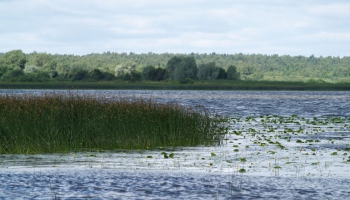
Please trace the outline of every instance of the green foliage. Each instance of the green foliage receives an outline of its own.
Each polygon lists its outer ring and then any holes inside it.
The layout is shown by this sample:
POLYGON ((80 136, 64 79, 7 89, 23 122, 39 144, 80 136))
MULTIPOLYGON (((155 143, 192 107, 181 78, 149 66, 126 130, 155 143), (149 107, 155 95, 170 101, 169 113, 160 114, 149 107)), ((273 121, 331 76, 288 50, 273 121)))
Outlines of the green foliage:
POLYGON ((28 65, 29 64, 34 66, 41 71, 42 71, 48 74, 50 78, 54 78, 58 76, 57 67, 57 62, 55 59, 55 57, 50 54, 42 53, 36 53, 36 52, 31 55, 28 65))
POLYGON ((156 81, 161 81, 166 79, 166 69, 165 69, 158 67, 159 68, 155 68, 152 72, 151 70, 151 80, 156 81))
POLYGON ((201 80, 213 80, 217 79, 220 71, 218 67, 216 67, 215 62, 212 62, 208 63, 199 65, 198 70, 198 79, 201 80))
POLYGON ((127 75, 131 76, 131 73, 135 71, 136 70, 136 66, 135 63, 131 62, 126 62, 126 63, 118 65, 115 69, 115 76, 118 77, 123 77, 127 75))
POLYGON ((13 69, 9 70, 8 70, 1 76, 1 80, 4 81, 10 81, 24 74, 22 68, 21 68, 18 66, 14 67, 13 69))
POLYGON ((240 75, 235 66, 231 65, 230 65, 227 70, 227 79, 232 80, 238 80, 240 79, 240 75))
POLYGON ((8 52, 3 55, 0 60, 0 76, 2 81, 11 81, 19 76, 23 75, 23 71, 26 61, 27 63, 26 56, 21 50, 14 50, 9 52, 8 52))
POLYGON ((188 78, 191 79, 196 79, 198 71, 197 65, 195 60, 194 57, 184 56, 175 56, 169 60, 167 64, 167 70, 170 78, 174 80, 180 80, 188 78))
MULTIPOLYGON (((98 69, 95 69, 89 72, 86 70, 78 69, 71 73, 71 79, 74 81, 101 81, 106 80, 108 81, 113 80, 115 79, 114 75, 108 72, 102 72, 98 69)), ((127 75, 129 75, 128 73, 127 75)))
MULTIPOLYGON (((350 82, 350 56, 341 58, 337 57, 294 56, 288 56, 252 54, 248 55, 240 54, 218 54, 214 53, 208 54, 176 54, 166 53, 160 54, 148 53, 142 54, 128 53, 114 53, 108 52, 100 54, 90 54, 81 56, 40 53, 34 52, 26 55, 20 50, 16 50, 0 54, 0 76, 4 75, 7 71, 12 70, 16 66, 26 70, 25 74, 36 72, 25 69, 29 66, 33 67, 37 70, 46 72, 50 78, 49 80, 64 81, 71 80, 77 70, 85 70, 89 72, 95 69, 99 69, 103 73, 111 73, 119 76, 119 71, 124 74, 118 78, 123 79, 125 72, 137 71, 142 72, 146 66, 153 66, 156 68, 166 69, 168 73, 165 75, 164 79, 178 80, 184 78, 190 78, 195 80, 197 75, 195 67, 188 67, 207 63, 214 62, 219 69, 219 74, 217 79, 239 79, 247 81, 275 81, 306 82, 318 84, 329 83, 346 83, 350 82), (236 66, 236 71, 238 76, 228 76, 224 70, 230 71, 228 66, 236 66), (125 68, 116 71, 116 68, 123 67, 125 68), (189 58, 186 62, 186 57, 189 58)), ((11 77, 7 76, 6 81, 18 81, 19 77, 11 77)), ((161 77, 156 80, 163 80, 161 77)))
POLYGON ((141 73, 136 71, 131 71, 133 72, 128 73, 123 76, 123 80, 124 80, 132 82, 141 81, 142 77, 141 73))
POLYGON ((91 71, 90 74, 91 78, 95 81, 99 81, 99 80, 103 79, 104 76, 102 72, 98 69, 95 69, 91 71))
MULTIPOLYGON (((117 100, 112 100, 90 96, 79 96, 71 93, 66 95, 52 94, 46 94, 40 97, 36 96, 18 96, 10 95, 0 96, 0 154, 7 153, 22 154, 45 153, 92 150, 139 149, 162 147, 208 145, 219 144, 225 133, 222 119, 218 117, 212 117, 207 113, 200 112, 175 105, 159 104, 141 99, 130 101, 121 99, 117 100)), ((173 159, 173 153, 168 156, 173 159)))
POLYGON ((145 80, 151 80, 152 76, 152 71, 156 70, 155 69, 155 67, 151 65, 150 65, 146 67, 142 70, 142 78, 145 80))
POLYGON ((23 76, 19 76, 17 79, 17 81, 22 82, 46 82, 50 81, 50 77, 46 72, 40 71, 36 71, 36 72, 24 74, 23 76))
POLYGON ((4 74, 6 73, 7 69, 6 65, 4 65, 4 64, 0 62, 0 77, 4 74))
POLYGON ((86 70, 78 69, 80 70, 75 70, 75 71, 72 75, 72 80, 75 81, 80 81, 86 79, 90 78, 89 77, 89 72, 86 70))
POLYGON ((219 72, 219 73, 217 77, 217 79, 227 79, 227 73, 223 68, 219 68, 218 66, 219 72))
POLYGON ((4 56, 2 60, 3 64, 8 66, 12 68, 19 67, 23 70, 27 61, 26 56, 21 50, 12 50, 14 51, 7 52, 4 56))
POLYGON ((34 65, 26 65, 24 70, 22 71, 26 74, 35 73, 39 71, 40 71, 40 69, 34 65))
POLYGON ((184 57, 175 56, 173 57, 167 62, 167 66, 166 68, 170 78, 174 80, 176 79, 175 75, 175 71, 177 67, 182 61, 183 60, 182 58, 184 57))
POLYGON ((159 81, 163 80, 165 79, 166 71, 165 69, 161 68, 160 67, 156 68, 150 65, 150 66, 145 67, 142 72, 142 77, 144 80, 159 81))

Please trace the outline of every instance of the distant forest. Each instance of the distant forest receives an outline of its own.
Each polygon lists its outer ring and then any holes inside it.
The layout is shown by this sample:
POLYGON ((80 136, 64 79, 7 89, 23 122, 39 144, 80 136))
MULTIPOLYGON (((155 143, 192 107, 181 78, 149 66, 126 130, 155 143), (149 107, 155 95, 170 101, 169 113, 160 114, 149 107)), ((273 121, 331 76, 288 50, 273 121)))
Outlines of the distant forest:
POLYGON ((102 80, 112 80, 120 78, 127 80, 148 80, 159 81, 169 79, 199 79, 229 79, 231 68, 231 79, 235 80, 266 81, 291 81, 314 82, 331 82, 335 83, 346 82, 350 82, 350 56, 346 57, 316 57, 312 55, 308 57, 302 56, 247 54, 215 54, 217 53, 203 54, 194 53, 188 54, 179 54, 165 53, 161 54, 149 53, 140 54, 130 53, 119 53, 107 52, 100 54, 94 53, 82 56, 74 55, 66 55, 42 53, 34 52, 29 54, 25 54, 20 50, 15 50, 4 53, 0 53, 0 81, 24 81, 38 82, 49 81, 77 81, 86 79, 91 81, 102 80), (194 65, 196 69, 190 72, 186 69, 187 65, 194 65), (186 70, 192 75, 177 74, 186 70), (176 72, 175 68, 184 67, 176 72))

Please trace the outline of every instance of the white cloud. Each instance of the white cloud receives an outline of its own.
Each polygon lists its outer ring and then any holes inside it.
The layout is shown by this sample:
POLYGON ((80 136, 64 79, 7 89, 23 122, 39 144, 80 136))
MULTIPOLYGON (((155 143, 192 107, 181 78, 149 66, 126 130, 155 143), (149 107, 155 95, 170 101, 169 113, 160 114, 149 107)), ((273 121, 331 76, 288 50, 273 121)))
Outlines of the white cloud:
POLYGON ((311 14, 327 16, 332 16, 336 17, 336 16, 340 17, 349 16, 350 14, 350 3, 334 3, 336 4, 321 5, 317 5, 313 7, 310 7, 308 10, 311 14))
POLYGON ((319 54, 324 55, 349 55, 349 51, 345 50, 349 47, 350 18, 350 2, 339 0, 332 1, 322 0, 299 1, 275 0, 220 0, 216 1, 208 0, 130 0, 126 1, 104 0, 9 0, 0 2, 0 53, 20 48, 27 52, 38 51, 46 51, 52 53, 87 54, 93 52, 113 51, 142 53, 151 51, 160 53, 165 52, 183 53, 198 52, 203 53, 208 52, 235 53, 239 52, 248 53, 303 55, 319 54))
POLYGON ((329 41, 338 42, 342 42, 348 45, 350 45, 350 33, 334 32, 319 32, 312 34, 303 36, 302 39, 314 41, 319 42, 325 42, 329 41))

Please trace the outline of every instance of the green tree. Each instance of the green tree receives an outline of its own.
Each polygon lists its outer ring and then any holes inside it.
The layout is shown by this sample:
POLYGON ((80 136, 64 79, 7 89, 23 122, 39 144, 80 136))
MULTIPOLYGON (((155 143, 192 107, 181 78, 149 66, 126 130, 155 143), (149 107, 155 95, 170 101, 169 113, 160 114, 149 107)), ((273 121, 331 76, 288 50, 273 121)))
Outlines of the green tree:
POLYGON ((12 50, 14 51, 7 52, 4 56, 3 61, 4 65, 6 65, 11 68, 17 67, 21 67, 19 68, 24 69, 27 61, 26 56, 21 50, 12 50))
POLYGON ((151 65, 149 65, 145 67, 142 71, 142 78, 145 80, 152 80, 151 75, 151 74, 155 69, 155 67, 151 65))
POLYGON ((27 61, 26 56, 21 50, 14 50, 8 52, 4 54, 0 60, 0 76, 2 80, 7 81, 14 79, 14 78, 24 74, 23 70, 27 61))
POLYGON ((150 66, 145 67, 142 72, 142 77, 144 80, 159 81, 163 80, 165 79, 166 71, 165 69, 161 68, 160 67, 156 68, 150 65, 150 66))
POLYGON ((32 65, 36 66, 39 70, 48 74, 50 78, 54 78, 58 75, 57 68, 57 63, 54 56, 50 54, 44 53, 34 53, 30 61, 30 65, 32 65))
POLYGON ((183 56, 175 56, 171 58, 167 63, 166 67, 167 73, 168 73, 170 78, 174 80, 176 79, 175 76, 175 71, 176 69, 180 64, 183 60, 183 56))
POLYGON ((100 71, 102 70, 96 69, 92 70, 90 73, 90 77, 91 75, 92 80, 98 81, 104 78, 104 76, 102 72, 100 71))
POLYGON ((155 68, 152 72, 151 70, 151 80, 156 81, 160 81, 165 80, 166 72, 166 70, 162 68, 158 67, 159 68, 155 68))
POLYGON ((227 79, 227 72, 222 68, 217 68, 219 69, 219 73, 217 79, 227 79))
POLYGON ((167 71, 171 79, 176 80, 187 79, 185 78, 195 79, 197 76, 198 70, 196 62, 193 56, 175 56, 169 60, 167 64, 167 71))
POLYGON ((239 80, 240 78, 240 73, 238 72, 237 71, 236 67, 232 65, 230 65, 227 70, 227 79, 232 80, 239 80))
POLYGON ((142 76, 140 72, 135 71, 131 71, 131 72, 124 75, 123 78, 124 80, 132 82, 140 81, 142 80, 142 76))
POLYGON ((24 74, 23 71, 23 69, 18 66, 15 66, 13 69, 9 70, 6 71, 1 77, 2 80, 5 81, 16 81, 16 79, 19 75, 20 76, 24 74))
POLYGON ((87 70, 81 69, 76 69, 76 71, 75 69, 73 73, 72 71, 72 80, 75 81, 80 81, 85 79, 89 79, 90 78, 89 73, 87 70))
POLYGON ((203 80, 213 80, 217 79, 217 78, 219 74, 219 69, 220 68, 216 67, 215 62, 212 62, 208 63, 199 65, 198 70, 198 79, 203 80))
POLYGON ((135 72, 136 68, 136 64, 133 62, 126 62, 123 64, 118 65, 115 69, 115 76, 118 77, 124 77, 126 75, 131 75, 132 72, 135 72))

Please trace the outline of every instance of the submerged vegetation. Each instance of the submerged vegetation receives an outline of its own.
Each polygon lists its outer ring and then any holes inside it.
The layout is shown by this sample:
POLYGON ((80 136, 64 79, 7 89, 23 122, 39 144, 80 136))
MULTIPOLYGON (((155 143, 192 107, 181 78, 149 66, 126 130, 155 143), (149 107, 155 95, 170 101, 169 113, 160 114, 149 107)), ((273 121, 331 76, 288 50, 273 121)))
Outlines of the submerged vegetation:
POLYGON ((214 117, 204 110, 192 109, 170 104, 158 104, 151 100, 112 98, 99 98, 87 95, 48 93, 42 96, 26 95, 17 96, 8 94, 0 97, 0 154, 27 154, 81 151, 94 151, 124 149, 143 149, 161 147, 180 146, 213 145, 221 140, 227 131, 221 117, 214 117))

